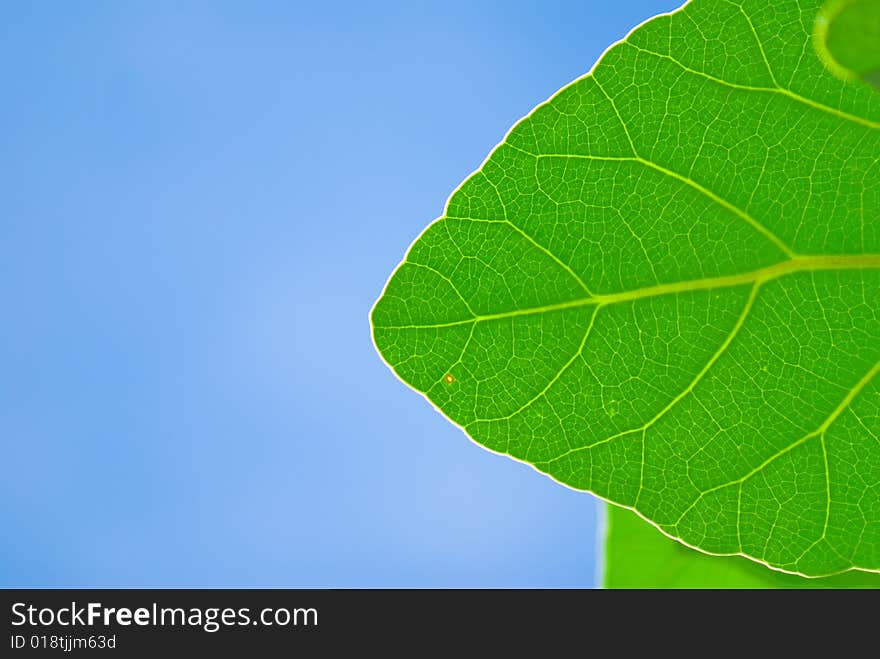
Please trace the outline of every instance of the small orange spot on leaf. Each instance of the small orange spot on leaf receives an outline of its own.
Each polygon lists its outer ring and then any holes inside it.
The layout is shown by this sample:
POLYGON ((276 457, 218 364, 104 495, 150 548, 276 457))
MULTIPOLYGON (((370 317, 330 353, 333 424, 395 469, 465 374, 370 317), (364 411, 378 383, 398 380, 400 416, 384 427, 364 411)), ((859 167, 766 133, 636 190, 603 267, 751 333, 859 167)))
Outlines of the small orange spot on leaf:
POLYGON ((455 380, 454 376, 448 373, 444 376, 444 381, 448 384, 452 384, 455 380))

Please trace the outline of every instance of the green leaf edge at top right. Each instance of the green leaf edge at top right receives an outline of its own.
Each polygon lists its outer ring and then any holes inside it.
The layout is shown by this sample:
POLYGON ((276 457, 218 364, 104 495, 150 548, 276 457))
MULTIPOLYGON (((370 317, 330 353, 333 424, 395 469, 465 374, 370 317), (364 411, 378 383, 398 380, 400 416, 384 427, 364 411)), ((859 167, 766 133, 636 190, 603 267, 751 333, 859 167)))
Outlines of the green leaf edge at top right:
POLYGON ((394 272, 370 315, 375 346, 392 370, 479 445, 528 464, 559 482, 635 511, 669 537, 708 554, 743 556, 773 569, 812 577, 854 570, 880 571, 880 300, 880 95, 867 83, 842 81, 830 73, 812 48, 820 1, 692 0, 677 11, 650 19, 607 50, 589 74, 568 85, 516 124, 482 164, 450 196, 443 214, 418 237, 394 272))
POLYGON ((829 0, 819 13, 814 24, 813 40, 816 51, 827 68, 835 75, 845 81, 854 81, 863 80, 880 88, 880 0, 829 0))

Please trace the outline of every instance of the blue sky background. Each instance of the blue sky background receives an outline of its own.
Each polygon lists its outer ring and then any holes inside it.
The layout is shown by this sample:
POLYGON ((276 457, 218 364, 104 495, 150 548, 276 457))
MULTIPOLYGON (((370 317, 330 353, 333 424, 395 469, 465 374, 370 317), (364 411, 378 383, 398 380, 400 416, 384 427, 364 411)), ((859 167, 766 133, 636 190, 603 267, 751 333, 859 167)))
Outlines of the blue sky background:
POLYGON ((604 48, 650 15, 676 7, 675 1, 366 3, 358 2, 5 2, 0 9, 0 319, 0 496, 0 587, 594 586, 597 506, 591 497, 558 486, 527 467, 480 450, 393 377, 372 350, 367 312, 410 242, 442 209, 446 198, 520 116, 590 67, 604 48))

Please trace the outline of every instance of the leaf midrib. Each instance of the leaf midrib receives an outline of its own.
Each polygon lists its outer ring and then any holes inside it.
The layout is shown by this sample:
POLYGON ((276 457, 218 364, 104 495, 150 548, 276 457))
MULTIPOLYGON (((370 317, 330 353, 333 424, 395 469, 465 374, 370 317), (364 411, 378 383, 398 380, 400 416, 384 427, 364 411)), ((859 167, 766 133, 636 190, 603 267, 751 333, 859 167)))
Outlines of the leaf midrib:
MULTIPOLYGON (((545 313, 593 305, 604 306, 646 298, 691 291, 733 287, 738 285, 758 283, 763 284, 786 275, 796 273, 835 270, 860 270, 880 268, 880 254, 859 255, 799 256, 769 266, 744 273, 676 282, 608 294, 594 294, 563 302, 489 314, 476 314, 470 318, 442 323, 380 326, 376 329, 429 329, 451 327, 474 323, 545 313)), ((409 260, 403 263, 416 266, 420 265, 409 260)))

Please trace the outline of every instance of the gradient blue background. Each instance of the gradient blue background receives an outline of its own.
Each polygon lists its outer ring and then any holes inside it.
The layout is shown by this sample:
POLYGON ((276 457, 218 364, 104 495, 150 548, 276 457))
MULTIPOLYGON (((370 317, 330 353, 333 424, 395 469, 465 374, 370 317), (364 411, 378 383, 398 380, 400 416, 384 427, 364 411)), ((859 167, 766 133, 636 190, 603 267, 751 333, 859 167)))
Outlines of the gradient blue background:
POLYGON ((0 586, 595 586, 596 502, 557 485, 527 467, 480 450, 393 377, 372 350, 368 311, 408 244, 442 209, 446 198, 520 116, 590 67, 604 48, 650 15, 676 7, 676 1, 363 3, 357 2, 4 2, 0 11, 0 440, 2 444, 0 586))

